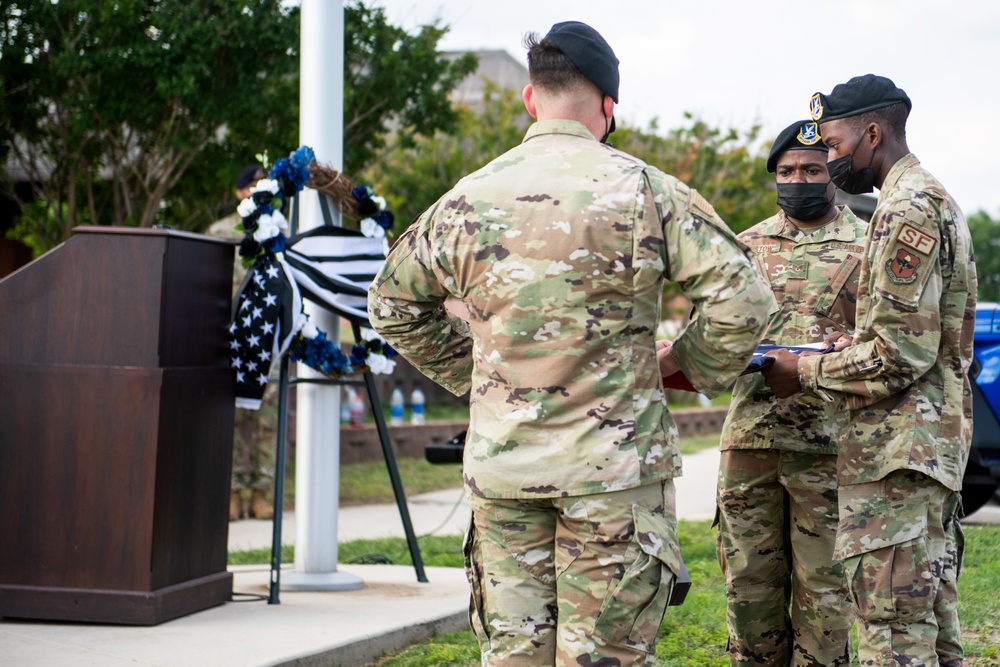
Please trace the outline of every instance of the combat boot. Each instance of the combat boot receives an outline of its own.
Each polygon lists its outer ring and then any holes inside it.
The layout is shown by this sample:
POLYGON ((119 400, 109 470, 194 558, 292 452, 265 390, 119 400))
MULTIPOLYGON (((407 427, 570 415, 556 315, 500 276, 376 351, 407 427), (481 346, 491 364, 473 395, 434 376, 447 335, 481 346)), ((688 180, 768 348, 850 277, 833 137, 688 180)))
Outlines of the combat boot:
POLYGON ((241 493, 237 490, 231 491, 229 510, 229 521, 235 521, 240 520, 243 516, 243 510, 241 493))
POLYGON ((273 505, 267 500, 265 492, 260 489, 253 489, 250 503, 250 515, 257 519, 268 520, 273 518, 273 505))

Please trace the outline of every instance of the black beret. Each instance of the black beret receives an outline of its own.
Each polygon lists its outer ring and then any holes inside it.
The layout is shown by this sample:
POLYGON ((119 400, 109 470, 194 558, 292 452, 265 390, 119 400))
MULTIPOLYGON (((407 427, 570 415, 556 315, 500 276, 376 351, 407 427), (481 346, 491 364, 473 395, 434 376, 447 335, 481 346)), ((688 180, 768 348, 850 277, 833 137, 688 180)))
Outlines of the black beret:
POLYGON ((252 164, 243 168, 239 173, 236 179, 236 189, 242 189, 251 186, 257 181, 268 176, 261 166, 257 164, 252 164))
POLYGON ((618 103, 619 79, 618 60, 610 46, 598 32, 588 25, 575 21, 555 23, 543 39, 556 45, 583 74, 591 82, 603 93, 618 103))
POLYGON ((766 164, 767 173, 775 173, 778 157, 787 150, 815 150, 827 153, 829 149, 821 140, 818 124, 813 121, 800 120, 785 128, 777 137, 773 143, 766 164))
POLYGON ((853 116, 902 102, 906 105, 908 112, 912 107, 911 102, 905 92, 899 88, 888 78, 871 74, 851 78, 847 83, 836 85, 830 94, 815 93, 810 100, 810 110, 812 119, 821 122, 853 116))

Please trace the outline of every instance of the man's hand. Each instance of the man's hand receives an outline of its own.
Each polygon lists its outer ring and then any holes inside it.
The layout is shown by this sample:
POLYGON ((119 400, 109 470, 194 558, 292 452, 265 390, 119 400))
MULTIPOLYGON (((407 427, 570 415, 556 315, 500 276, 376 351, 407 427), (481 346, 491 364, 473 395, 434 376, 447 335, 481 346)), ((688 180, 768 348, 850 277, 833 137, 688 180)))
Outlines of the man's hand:
POLYGON ((802 388, 800 382, 797 368, 799 356, 785 349, 779 349, 770 352, 766 355, 775 359, 774 363, 762 371, 767 385, 778 398, 786 398, 800 392, 802 388))
POLYGON ((825 337, 824 343, 828 345, 835 345, 832 351, 836 352, 852 345, 853 337, 843 332, 833 332, 825 337))
POLYGON ((668 377, 673 374, 680 371, 680 367, 674 358, 670 354, 672 345, 671 341, 665 340, 658 340, 656 343, 656 351, 657 359, 660 371, 661 377, 668 377))

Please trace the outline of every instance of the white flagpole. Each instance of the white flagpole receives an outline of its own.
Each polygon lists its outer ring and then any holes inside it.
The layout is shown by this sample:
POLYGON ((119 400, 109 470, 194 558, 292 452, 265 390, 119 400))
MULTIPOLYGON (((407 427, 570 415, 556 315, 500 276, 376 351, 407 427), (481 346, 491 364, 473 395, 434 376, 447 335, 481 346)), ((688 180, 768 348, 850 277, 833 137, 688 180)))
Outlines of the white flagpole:
MULTIPOLYGON (((363 587, 363 579, 338 570, 339 449, 340 445, 340 387, 300 383, 296 390, 296 471, 295 514, 296 520, 295 571, 281 575, 281 590, 351 590, 363 587)), ((343 166, 343 107, 344 17, 342 0, 301 0, 300 81, 300 144, 314 148, 317 161, 340 171, 343 166)), ((299 231, 323 225, 317 192, 307 189, 299 195, 300 210, 299 231)), ((309 302, 306 309, 311 321, 339 345, 339 318, 309 302)), ((322 377, 299 363, 297 371, 299 378, 322 377)), ((339 211, 334 210, 335 223, 340 224, 339 211)))

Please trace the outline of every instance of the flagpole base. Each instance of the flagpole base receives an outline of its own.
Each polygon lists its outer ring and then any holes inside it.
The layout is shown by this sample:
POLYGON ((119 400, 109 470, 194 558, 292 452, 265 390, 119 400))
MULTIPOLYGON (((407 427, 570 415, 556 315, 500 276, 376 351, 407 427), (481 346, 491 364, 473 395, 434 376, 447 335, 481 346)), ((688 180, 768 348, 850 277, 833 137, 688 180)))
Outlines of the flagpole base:
POLYGON ((306 573, 302 572, 283 572, 280 581, 280 589, 290 591, 342 591, 357 590, 364 587, 364 580, 359 577, 345 572, 336 571, 330 572, 306 573))

